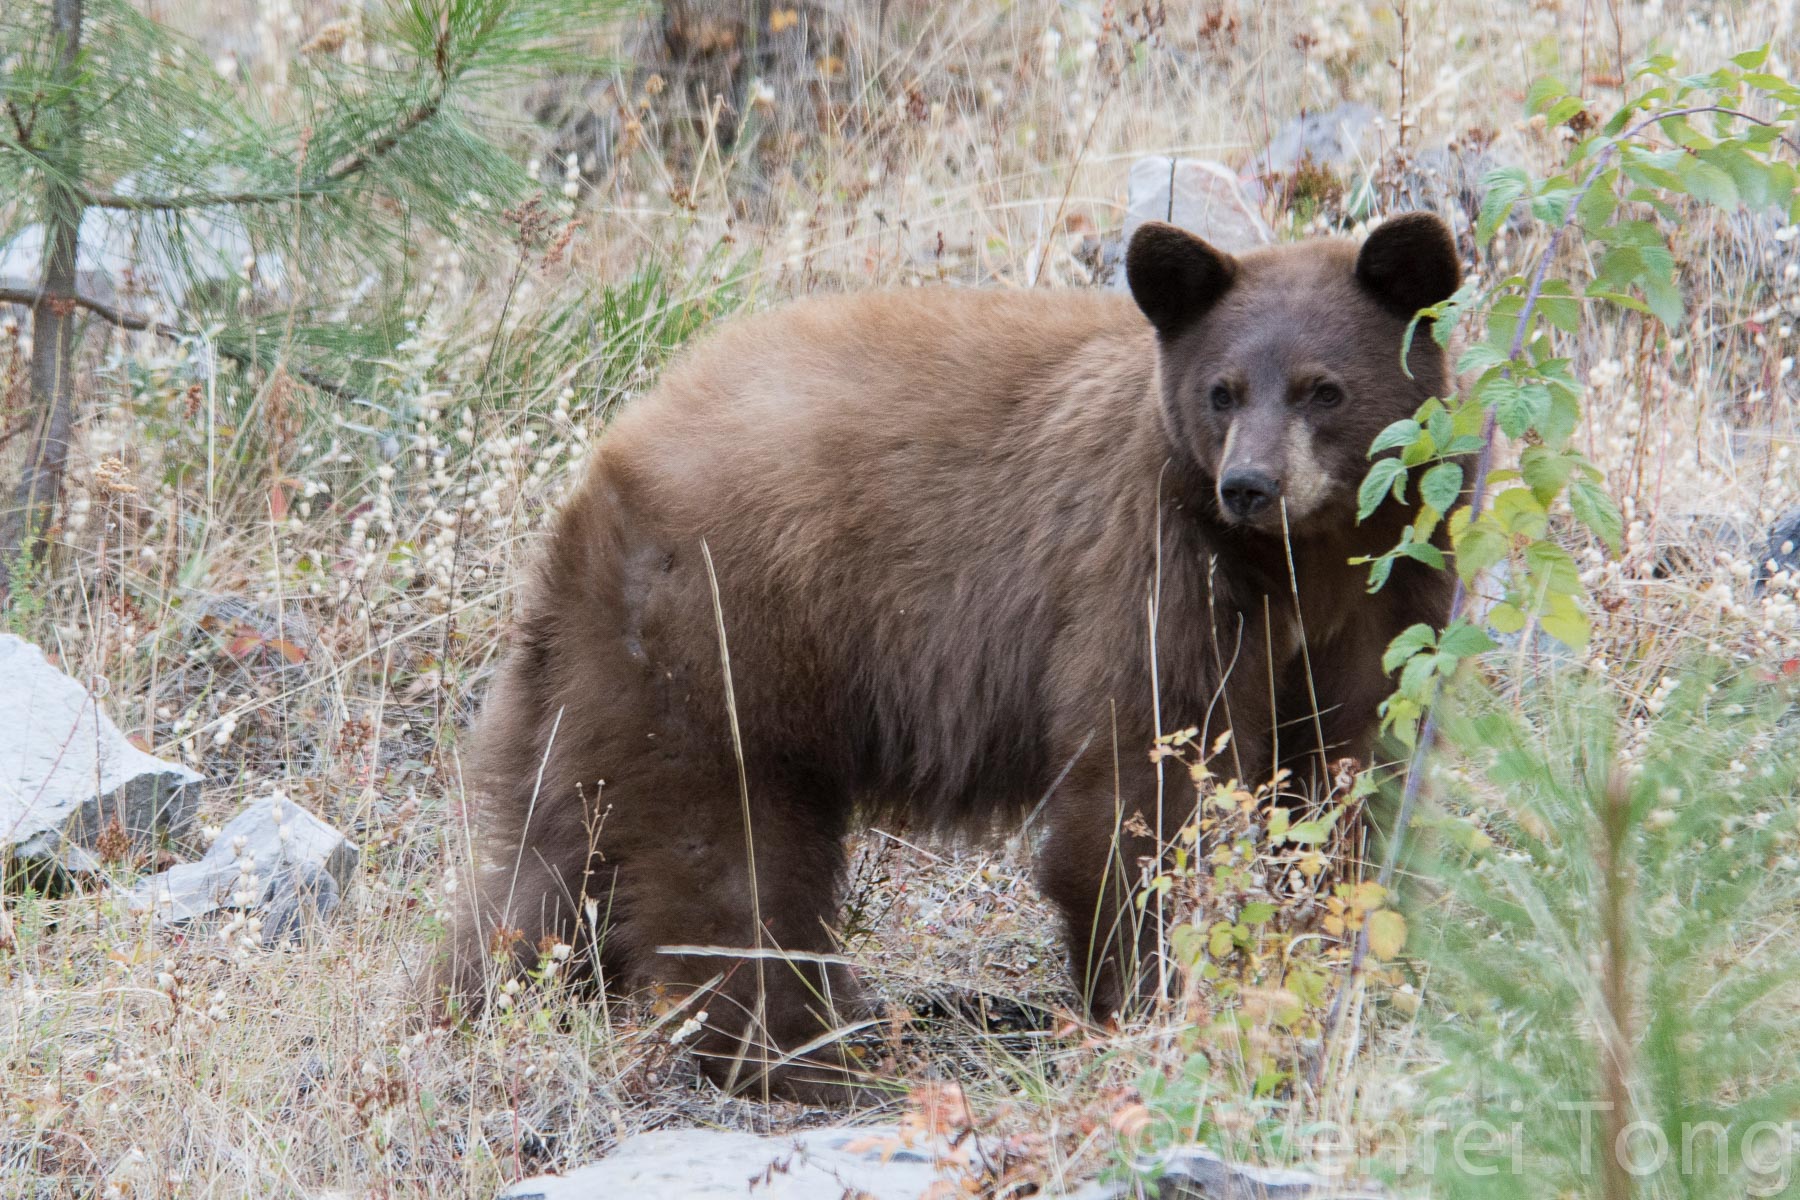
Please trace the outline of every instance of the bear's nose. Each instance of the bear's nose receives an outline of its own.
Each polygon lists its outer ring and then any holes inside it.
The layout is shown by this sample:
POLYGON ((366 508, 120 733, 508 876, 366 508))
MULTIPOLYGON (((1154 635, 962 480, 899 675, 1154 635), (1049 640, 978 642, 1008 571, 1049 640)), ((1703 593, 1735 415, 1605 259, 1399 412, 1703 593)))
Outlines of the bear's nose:
POLYGON ((1241 519, 1252 517, 1272 504, 1280 496, 1280 484, 1262 471, 1248 468, 1238 468, 1228 472, 1219 484, 1219 494, 1224 505, 1232 514, 1241 519))

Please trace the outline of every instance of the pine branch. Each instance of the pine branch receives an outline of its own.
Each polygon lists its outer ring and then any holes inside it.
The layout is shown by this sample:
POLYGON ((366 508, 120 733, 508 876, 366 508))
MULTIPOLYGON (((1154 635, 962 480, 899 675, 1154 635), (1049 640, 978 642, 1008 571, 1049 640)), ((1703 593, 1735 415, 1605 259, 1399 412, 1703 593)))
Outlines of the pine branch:
POLYGON ((90 206, 129 211, 178 211, 200 208, 270 204, 325 195, 394 150, 412 132, 436 117, 441 110, 447 87, 456 73, 451 64, 444 63, 441 58, 434 68, 436 81, 424 99, 366 144, 342 154, 326 171, 280 191, 256 190, 200 192, 171 196, 128 196, 111 193, 87 192, 84 198, 90 206))
POLYGON ((293 188, 280 191, 195 192, 174 196, 129 196, 112 193, 86 192, 84 199, 89 206, 137 212, 181 211, 202 208, 271 204, 318 195, 324 189, 316 183, 302 183, 293 188))
POLYGON ((160 212, 219 207, 271 204, 320 196, 328 193, 393 150, 408 134, 437 115, 441 108, 443 94, 441 88, 364 146, 345 153, 325 172, 280 191, 258 190, 200 192, 169 196, 129 196, 112 193, 86 193, 85 200, 90 206, 138 212, 160 212))
POLYGON ((336 183, 362 170, 374 161, 392 151, 405 136, 437 115, 441 107, 448 78, 440 73, 438 83, 421 103, 407 113, 389 129, 359 149, 351 151, 340 157, 324 175, 328 183, 336 183))

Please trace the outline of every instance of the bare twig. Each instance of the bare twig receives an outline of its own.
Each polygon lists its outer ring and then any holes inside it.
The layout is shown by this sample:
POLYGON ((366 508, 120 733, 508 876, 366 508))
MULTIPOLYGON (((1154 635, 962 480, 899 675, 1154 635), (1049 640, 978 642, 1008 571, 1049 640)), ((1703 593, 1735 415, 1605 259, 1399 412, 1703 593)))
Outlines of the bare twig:
MULTIPOLYGON (((136 332, 149 332, 173 340, 193 339, 199 336, 196 332, 107 304, 94 298, 79 294, 66 297, 68 303, 91 312, 114 326, 136 332)), ((353 399, 356 394, 342 384, 308 368, 289 367, 290 374, 318 390, 340 399, 353 399)), ((0 287, 0 304, 15 304, 34 309, 40 301, 40 293, 30 289, 0 287)), ((223 347, 215 347, 222 356, 246 366, 262 365, 251 354, 223 347)))
MULTIPOLYGON (((94 313, 112 325, 132 331, 149 331, 165 337, 174 338, 189 336, 186 331, 143 315, 116 308, 101 301, 76 293, 64 298, 70 303, 94 313)), ((0 304, 15 304, 34 309, 46 298, 41 292, 31 289, 0 287, 0 304)))

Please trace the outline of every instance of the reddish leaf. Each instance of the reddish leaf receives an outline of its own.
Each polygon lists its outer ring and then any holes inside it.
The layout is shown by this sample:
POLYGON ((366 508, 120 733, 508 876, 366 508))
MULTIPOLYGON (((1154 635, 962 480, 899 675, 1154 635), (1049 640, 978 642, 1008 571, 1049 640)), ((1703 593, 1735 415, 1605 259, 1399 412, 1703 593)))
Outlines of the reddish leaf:
POLYGON ((228 654, 236 658, 247 658, 264 646, 264 639, 254 632, 237 633, 226 644, 225 649, 228 654))
POLYGON ((240 625, 233 625, 231 636, 225 645, 226 652, 234 658, 246 658, 260 651, 272 651, 290 664, 298 664, 307 660, 307 652, 304 647, 288 639, 277 637, 268 637, 253 629, 240 625))
POLYGON ((291 664, 298 664, 304 662, 308 656, 305 649, 292 641, 281 638, 267 640, 267 645, 281 655, 284 660, 291 664))

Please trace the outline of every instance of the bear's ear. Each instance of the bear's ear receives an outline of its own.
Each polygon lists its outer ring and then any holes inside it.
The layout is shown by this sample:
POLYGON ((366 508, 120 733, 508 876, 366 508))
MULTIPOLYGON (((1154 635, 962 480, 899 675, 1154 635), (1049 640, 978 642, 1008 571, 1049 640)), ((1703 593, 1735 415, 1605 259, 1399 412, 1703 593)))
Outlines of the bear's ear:
POLYGON ((1135 301, 1163 339, 1171 338, 1207 312, 1229 290, 1238 273, 1237 260, 1179 227, 1159 222, 1147 222, 1134 232, 1125 259, 1127 281, 1135 301))
POLYGON ((1454 237, 1442 220, 1432 213, 1416 212, 1393 217, 1373 231, 1360 249, 1355 268, 1356 281, 1389 311, 1409 319, 1419 310, 1449 298, 1461 284, 1461 268, 1454 237))

